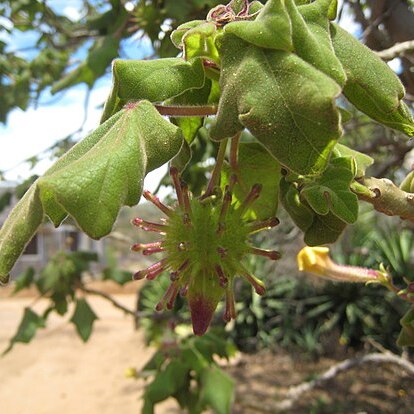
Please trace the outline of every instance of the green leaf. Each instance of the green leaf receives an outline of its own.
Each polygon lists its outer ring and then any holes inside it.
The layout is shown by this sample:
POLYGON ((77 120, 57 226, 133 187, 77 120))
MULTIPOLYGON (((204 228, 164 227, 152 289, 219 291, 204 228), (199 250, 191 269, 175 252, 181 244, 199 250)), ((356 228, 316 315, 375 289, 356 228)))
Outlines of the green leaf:
POLYGON ((186 32, 182 39, 182 45, 184 54, 183 56, 185 60, 190 61, 196 58, 200 58, 207 59, 219 65, 220 61, 219 54, 215 45, 215 37, 217 33, 216 25, 211 22, 206 22, 201 24, 186 32))
POLYGON ((171 40, 176 47, 180 49, 183 49, 183 38, 187 32, 201 25, 203 25, 207 22, 204 20, 193 20, 180 25, 172 32, 171 36, 171 40))
POLYGON ((4 355, 10 351, 13 347, 15 343, 29 343, 33 338, 38 328, 45 328, 45 320, 29 308, 27 306, 24 311, 24 314, 16 333, 10 341, 9 345, 2 355, 4 355))
POLYGON ((334 49, 344 68, 348 79, 342 92, 354 106, 375 120, 387 126, 401 131, 410 136, 414 136, 414 121, 411 113, 402 100, 405 92, 403 86, 398 78, 385 62, 381 60, 378 56, 339 26, 331 23, 331 31, 334 49))
POLYGON ((194 62, 190 63, 181 58, 167 58, 147 61, 143 60, 115 60, 113 64, 113 86, 109 97, 105 105, 103 114, 100 122, 103 122, 109 118, 123 107, 127 102, 142 100, 148 100, 152 102, 161 102, 179 95, 190 89, 194 88, 198 89, 203 87, 205 79, 204 71, 202 63, 200 59, 196 59, 194 62))
POLYGON ((281 201, 284 207, 295 223, 304 233, 304 240, 307 245, 314 246, 335 242, 342 233, 346 226, 346 223, 333 214, 329 212, 325 215, 319 215, 315 213, 305 201, 301 199, 300 193, 295 184, 288 182, 282 178, 280 187, 281 201))
POLYGON ((298 190, 294 184, 287 182, 284 178, 280 182, 280 199, 283 206, 287 212, 291 217, 295 223, 302 231, 306 231, 312 225, 315 213, 310 209, 310 207, 303 203, 300 198, 300 194, 298 190))
POLYGON ((414 308, 411 308, 404 316, 400 321, 402 328, 399 336, 397 340, 397 345, 401 347, 414 347, 414 308))
POLYGON ((149 102, 142 101, 137 104, 123 111, 122 115, 110 130, 103 135, 100 141, 83 156, 69 165, 45 177, 39 178, 39 187, 53 194, 55 199, 76 221, 81 229, 93 238, 100 238, 110 232, 120 209, 124 205, 132 206, 138 203, 142 190, 143 179, 148 172, 162 165, 178 152, 182 144, 182 136, 178 128, 164 119, 149 102))
POLYGON ((110 232, 121 207, 136 205, 141 195, 143 180, 146 174, 171 159, 179 150, 184 139, 178 128, 163 118, 149 102, 142 101, 121 111, 74 147, 52 166, 43 177, 36 181, 14 209, 0 231, 0 277, 3 282, 7 280, 7 275, 42 221, 44 213, 50 217, 57 226, 68 213, 74 219, 82 230, 92 238, 101 238, 110 232))
POLYGON ((143 179, 148 172, 162 165, 178 152, 182 143, 182 135, 176 127, 164 119, 149 102, 142 101, 132 107, 124 110, 122 115, 109 131, 104 133, 100 141, 82 157, 50 175, 39 179, 39 187, 53 194, 55 199, 76 221, 81 229, 93 238, 101 238, 110 232, 120 209, 124 205, 132 206, 138 203, 142 190, 143 179))
POLYGON ((189 370, 189 367, 178 359, 173 359, 162 371, 158 371, 152 383, 147 386, 144 395, 144 400, 152 405, 164 400, 172 396, 185 384, 187 375, 189 370))
POLYGON ((9 279, 9 273, 14 264, 22 253, 25 247, 32 238, 43 219, 43 210, 39 195, 39 191, 37 187, 33 186, 26 193, 12 211, 0 230, 0 283, 7 283, 9 279))
POLYGON ((352 157, 356 167, 356 179, 364 176, 367 168, 371 166, 374 162, 374 159, 371 157, 358 151, 352 149, 342 144, 337 143, 335 146, 332 155, 334 157, 352 157))
POLYGON ((201 377, 201 386, 200 399, 201 403, 206 405, 212 408, 216 414, 230 414, 234 398, 234 389, 235 387, 234 380, 225 373, 219 367, 212 366, 204 370, 201 377))
POLYGON ((21 274, 15 279, 14 286, 13 294, 15 294, 24 289, 29 287, 32 283, 34 280, 35 272, 34 268, 30 267, 29 267, 21 274))
POLYGON ((410 171, 407 175, 402 182, 399 187, 400 189, 406 192, 413 193, 414 191, 414 171, 410 171))
POLYGON ((91 334, 93 326, 94 321, 98 319, 97 315, 94 312, 86 300, 82 298, 76 301, 76 307, 73 315, 70 320, 75 326, 78 334, 84 342, 87 342, 91 334))
POLYGON ((96 80, 104 74, 107 68, 115 57, 118 55, 119 42, 119 38, 111 35, 97 39, 89 51, 86 59, 82 63, 53 85, 51 93, 53 94, 80 83, 85 83, 90 87, 92 87, 96 80))
POLYGON ((103 280, 112 280, 117 283, 121 285, 123 285, 131 281, 132 281, 132 273, 127 271, 122 270, 116 267, 114 268, 110 267, 103 270, 103 280))
POLYGON ((319 215, 326 215, 331 212, 343 221, 347 223, 354 223, 358 217, 358 198, 350 189, 350 185, 354 178, 354 167, 352 158, 348 157, 342 157, 338 158, 334 158, 320 177, 311 179, 311 181, 305 184, 300 192, 300 196, 307 201, 310 207, 319 215))
POLYGON ((262 220, 266 219, 275 215, 277 210, 279 193, 279 185, 281 174, 280 164, 259 144, 255 143, 243 143, 239 145, 238 160, 238 170, 233 172, 228 164, 224 166, 222 174, 223 183, 227 184, 232 173, 238 175, 238 181, 234 188, 234 198, 239 203, 244 200, 253 185, 259 183, 263 186, 260 196, 250 208, 250 213, 252 218, 262 220))
POLYGON ((211 137, 216 140, 232 137, 246 127, 282 165, 299 174, 317 174, 324 170, 329 159, 330 153, 341 133, 340 116, 335 104, 335 98, 341 91, 339 86, 330 78, 295 55, 281 51, 257 48, 232 35, 226 34, 221 39, 219 48, 222 59, 222 75, 220 81, 222 92, 218 110, 217 123, 211 127, 211 137))
POLYGON ((339 85, 343 86, 347 78, 341 63, 335 54, 331 39, 329 17, 331 0, 317 0, 308 5, 298 8, 293 0, 286 0, 286 5, 291 21, 295 53, 304 60, 335 80, 339 85))
POLYGON ((238 21, 229 23, 225 27, 226 32, 237 36, 247 42, 259 47, 282 50, 289 51, 293 51, 292 32, 291 23, 284 2, 277 0, 269 0, 261 10, 255 20, 251 21, 238 21))
POLYGON ((343 221, 336 216, 331 213, 327 213, 329 214, 323 216, 315 214, 312 225, 305 231, 305 235, 304 239, 305 243, 309 246, 318 246, 324 244, 328 244, 336 242, 339 237, 342 233, 346 227, 347 223, 343 221))

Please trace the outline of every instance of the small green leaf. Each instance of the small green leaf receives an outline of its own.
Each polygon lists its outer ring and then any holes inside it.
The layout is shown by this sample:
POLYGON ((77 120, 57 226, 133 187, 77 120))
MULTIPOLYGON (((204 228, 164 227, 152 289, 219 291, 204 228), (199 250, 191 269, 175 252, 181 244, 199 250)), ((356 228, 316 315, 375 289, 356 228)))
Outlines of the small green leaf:
POLYGON ((261 10, 255 20, 251 21, 238 21, 229 23, 225 27, 225 31, 235 35, 247 42, 259 47, 275 49, 289 51, 293 51, 292 33, 292 29, 290 20, 284 2, 277 0, 269 0, 261 10))
POLYGON ((414 171, 410 171, 404 179, 400 185, 399 188, 404 191, 409 193, 413 193, 414 191, 414 171))
POLYGON ((304 239, 305 243, 309 246, 317 246, 336 242, 339 237, 342 233, 346 227, 347 223, 343 221, 336 216, 331 213, 327 213, 329 214, 323 216, 315 214, 312 225, 305 231, 305 235, 304 239))
POLYGON ((141 100, 148 100, 152 102, 161 102, 179 95, 190 89, 194 88, 198 89, 203 87, 205 79, 204 71, 202 63, 200 59, 196 59, 194 62, 190 63, 181 58, 164 58, 166 59, 148 60, 115 60, 113 64, 113 86, 109 97, 105 105, 103 114, 101 119, 101 123, 109 118, 123 107, 126 103, 141 100))
POLYGON ((234 391, 235 387, 234 380, 225 373, 220 368, 213 366, 205 369, 201 376, 201 388, 200 399, 201 403, 206 405, 212 408, 216 414, 230 414, 234 399, 234 391))
POLYGON ((255 143, 243 143, 239 145, 238 160, 238 170, 233 172, 227 164, 224 167, 222 176, 224 184, 228 182, 232 173, 238 175, 238 181, 234 188, 234 197, 239 203, 244 200, 253 185, 259 183, 263 185, 260 196, 250 208, 250 213, 253 219, 263 220, 275 215, 277 210, 279 193, 279 185, 281 174, 280 164, 259 144, 255 143))
POLYGON ((10 341, 8 348, 4 351, 2 355, 4 355, 10 351, 13 347, 15 343, 29 343, 33 338, 38 328, 45 328, 45 322, 43 318, 27 307, 25 308, 23 317, 16 333, 10 341))
POLYGON ((14 286, 13 294, 15 294, 20 291, 24 289, 29 287, 32 283, 34 281, 35 271, 33 267, 29 267, 21 274, 15 279, 14 286))
POLYGON ((144 400, 150 404, 148 405, 153 405, 172 396, 185 384, 187 375, 190 368, 177 359, 173 359, 162 371, 158 371, 153 381, 146 388, 144 395, 144 400))
POLYGON ((176 47, 180 49, 183 49, 183 44, 182 40, 185 34, 189 31, 197 27, 198 26, 203 25, 207 22, 204 20, 193 20, 195 21, 190 21, 183 24, 179 26, 172 32, 171 36, 171 40, 176 47))
POLYGON ((345 85, 343 92, 347 99, 357 108, 375 120, 387 126, 401 131, 410 136, 414 136, 414 121, 410 111, 402 100, 405 90, 399 79, 385 62, 384 62, 369 49, 336 24, 331 24, 331 32, 334 49, 344 68, 348 79, 345 85))
POLYGON ((340 87, 330 78, 304 61, 294 54, 276 50, 264 49, 251 45, 232 35, 226 34, 221 38, 219 47, 222 60, 222 75, 220 81, 222 94, 219 105, 216 124, 211 127, 211 137, 216 140, 232 137, 246 127, 282 165, 299 174, 318 174, 324 170, 329 159, 330 153, 341 133, 340 116, 335 104, 335 98, 341 91, 340 87))
POLYGON ((284 207, 295 223, 304 233, 304 240, 307 245, 312 246, 316 246, 335 242, 342 233, 346 226, 346 223, 333 214, 329 212, 325 215, 319 215, 314 212, 306 202, 306 200, 302 200, 299 191, 294 184, 282 179, 280 189, 281 197, 281 201, 284 207))
POLYGON ((401 347, 414 347, 414 308, 411 308, 404 316, 400 321, 402 328, 399 336, 397 340, 397 345, 401 347))
POLYGON ((298 190, 294 184, 287 182, 284 178, 280 182, 280 199, 283 206, 294 222, 301 230, 305 232, 309 228, 310 228, 313 222, 315 214, 308 205, 304 204, 300 198, 300 195, 298 190))
POLYGON ((371 166, 374 162, 374 159, 371 157, 358 151, 352 149, 342 144, 337 143, 335 146, 332 155, 334 157, 352 157, 355 163, 356 167, 356 174, 355 178, 359 178, 364 176, 367 168, 371 166))
POLYGON ((354 178, 354 168, 352 158, 348 157, 334 158, 320 177, 314 178, 309 182, 304 185, 300 192, 300 196, 307 201, 311 208, 319 215, 326 215, 331 212, 344 222, 353 223, 358 219, 358 198, 350 189, 350 185, 354 178))
POLYGON ((73 315, 70 320, 75 326, 78 334, 84 342, 87 342, 92 332, 93 326, 94 321, 98 319, 97 315, 94 312, 86 300, 82 298, 76 301, 76 307, 73 315))
POLYGON ((219 65, 220 59, 215 43, 215 37, 217 33, 216 25, 211 22, 206 22, 206 23, 198 25, 192 29, 186 32, 182 39, 182 43, 184 54, 184 60, 191 61, 196 58, 200 58, 207 59, 219 65))

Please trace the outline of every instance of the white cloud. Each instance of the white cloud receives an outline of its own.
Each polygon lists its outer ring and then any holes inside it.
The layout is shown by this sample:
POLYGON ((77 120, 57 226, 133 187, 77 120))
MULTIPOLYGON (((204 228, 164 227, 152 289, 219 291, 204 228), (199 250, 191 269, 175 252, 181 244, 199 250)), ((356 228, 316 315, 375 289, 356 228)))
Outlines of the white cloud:
POLYGON ((67 6, 63 8, 62 13, 63 15, 67 17, 73 21, 78 21, 81 17, 81 13, 79 8, 71 6, 67 6))

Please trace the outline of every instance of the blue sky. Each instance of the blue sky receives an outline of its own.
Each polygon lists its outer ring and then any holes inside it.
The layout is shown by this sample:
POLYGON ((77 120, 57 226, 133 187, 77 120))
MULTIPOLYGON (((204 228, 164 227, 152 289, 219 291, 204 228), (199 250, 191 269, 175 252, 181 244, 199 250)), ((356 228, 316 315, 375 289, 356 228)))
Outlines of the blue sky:
MULTIPOLYGON (((31 107, 25 111, 18 109, 13 110, 10 114, 6 125, 0 124, 0 170, 5 172, 5 180, 19 181, 33 174, 42 174, 53 162, 49 160, 47 156, 32 169, 24 161, 34 155, 41 154, 59 140, 79 129, 83 122, 84 116, 84 102, 87 91, 86 85, 79 85, 52 97, 49 92, 42 93, 40 104, 37 108, 31 107)), ((90 95, 87 111, 87 119, 82 132, 78 134, 79 139, 98 126, 103 104, 111 88, 111 77, 109 73, 96 83, 90 95)), ((75 20, 79 17, 82 3, 78 0, 52 0, 47 3, 60 13, 75 20)), ((123 47, 129 58, 139 59, 151 54, 150 43, 145 41, 138 44, 137 38, 131 38, 123 42, 123 47)), ((11 49, 20 49, 34 44, 37 39, 35 32, 17 32, 8 37, 11 41, 11 49)), ((158 185, 158 181, 165 174, 166 166, 150 174, 146 182, 146 188, 153 189, 158 185)), ((89 45, 85 45, 75 57, 82 60, 89 45)), ((34 51, 24 51, 24 57, 30 58, 35 55, 34 51)), ((7 34, 1 33, 0 38, 5 38, 7 34)))

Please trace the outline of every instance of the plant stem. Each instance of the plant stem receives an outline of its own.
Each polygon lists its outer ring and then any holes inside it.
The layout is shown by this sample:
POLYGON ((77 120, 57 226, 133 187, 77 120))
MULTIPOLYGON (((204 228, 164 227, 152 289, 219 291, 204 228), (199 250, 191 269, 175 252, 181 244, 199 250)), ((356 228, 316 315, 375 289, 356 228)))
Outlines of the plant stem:
POLYGON ((207 186, 206 192, 202 195, 201 199, 204 199, 208 197, 213 194, 214 187, 218 184, 222 167, 224 161, 227 144, 228 139, 223 139, 220 143, 218 151, 216 158, 216 163, 212 172, 212 174, 207 186))
POLYGON ((405 192, 396 186, 392 181, 384 178, 380 179, 372 177, 366 177, 359 179, 359 183, 366 187, 371 195, 355 192, 359 199, 367 202, 373 205, 376 210, 390 216, 399 216, 400 218, 414 222, 414 194, 405 192))
POLYGON ((237 174, 238 172, 238 153, 239 145, 241 134, 241 132, 239 132, 231 139, 230 148, 229 163, 232 170, 237 174))
POLYGON ((85 293, 94 295, 99 296, 107 300, 115 307, 125 312, 126 313, 135 317, 139 316, 139 313, 132 310, 126 307, 117 301, 110 295, 105 292, 91 288, 88 288, 82 284, 78 286, 78 288, 85 293))
POLYGON ((199 106, 185 106, 163 105, 155 105, 155 107, 161 115, 166 116, 183 117, 202 116, 200 117, 216 115, 217 111, 217 107, 213 105, 199 106))

